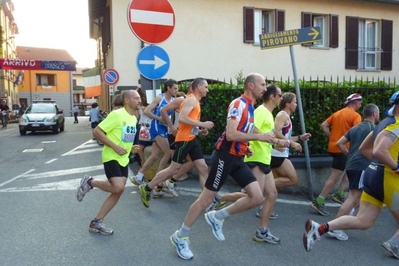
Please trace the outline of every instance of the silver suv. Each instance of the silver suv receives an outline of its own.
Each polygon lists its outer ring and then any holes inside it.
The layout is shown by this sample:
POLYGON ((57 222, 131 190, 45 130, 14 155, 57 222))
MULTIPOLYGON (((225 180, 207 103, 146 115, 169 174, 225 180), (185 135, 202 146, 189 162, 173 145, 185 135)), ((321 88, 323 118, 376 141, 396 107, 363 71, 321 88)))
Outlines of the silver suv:
POLYGON ((51 130, 54 134, 58 134, 59 130, 64 132, 64 125, 65 121, 64 118, 63 111, 58 109, 57 104, 53 101, 34 101, 26 110, 19 120, 19 130, 21 135, 26 135, 27 130, 32 132, 39 131, 51 130))

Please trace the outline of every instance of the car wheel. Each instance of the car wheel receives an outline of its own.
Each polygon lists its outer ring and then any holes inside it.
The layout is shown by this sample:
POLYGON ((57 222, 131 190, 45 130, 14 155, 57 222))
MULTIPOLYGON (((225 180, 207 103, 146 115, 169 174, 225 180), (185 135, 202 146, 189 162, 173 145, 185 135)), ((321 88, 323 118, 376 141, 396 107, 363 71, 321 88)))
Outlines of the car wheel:
POLYGON ((57 123, 54 127, 52 132, 54 133, 52 134, 58 134, 59 133, 58 129, 59 127, 57 123))
POLYGON ((63 132, 64 130, 64 122, 63 122, 60 128, 60 131, 63 132))
POLYGON ((26 130, 20 130, 20 135, 24 135, 22 136, 26 135, 26 130))

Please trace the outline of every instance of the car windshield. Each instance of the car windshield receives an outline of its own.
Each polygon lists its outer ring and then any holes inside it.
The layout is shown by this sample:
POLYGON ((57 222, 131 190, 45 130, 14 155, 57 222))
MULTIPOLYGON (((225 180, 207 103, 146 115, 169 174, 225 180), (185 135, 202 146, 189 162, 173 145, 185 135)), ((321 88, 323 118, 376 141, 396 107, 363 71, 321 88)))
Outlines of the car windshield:
POLYGON ((26 112, 27 114, 32 113, 55 113, 55 109, 54 105, 50 104, 33 104, 28 108, 26 112))

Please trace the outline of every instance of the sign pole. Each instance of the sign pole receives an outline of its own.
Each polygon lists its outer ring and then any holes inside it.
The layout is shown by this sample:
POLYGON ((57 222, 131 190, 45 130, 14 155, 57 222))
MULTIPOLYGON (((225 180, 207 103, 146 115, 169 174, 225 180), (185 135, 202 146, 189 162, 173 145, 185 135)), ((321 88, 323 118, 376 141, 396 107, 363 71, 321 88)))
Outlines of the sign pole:
POLYGON ((152 84, 153 94, 153 99, 155 99, 156 95, 156 80, 152 80, 152 84))
MULTIPOLYGON (((300 120, 302 134, 306 133, 304 118, 303 109, 300 91, 297 75, 296 64, 294 54, 293 46, 289 45, 291 59, 293 71, 294 80, 297 99, 298 108, 300 120)), ((308 179, 309 194, 309 198, 313 201, 313 188, 311 171, 310 158, 309 154, 308 141, 303 141, 305 157, 307 171, 308 179)))

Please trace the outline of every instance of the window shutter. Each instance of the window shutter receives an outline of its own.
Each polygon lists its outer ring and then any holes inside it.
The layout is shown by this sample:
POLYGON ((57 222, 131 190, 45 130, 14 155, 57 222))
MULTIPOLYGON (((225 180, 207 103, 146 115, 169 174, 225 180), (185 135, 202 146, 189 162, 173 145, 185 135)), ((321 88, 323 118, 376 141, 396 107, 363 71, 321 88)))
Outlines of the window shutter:
POLYGON ((283 10, 276 9, 275 12, 275 31, 284 31, 285 29, 285 11, 283 10))
POLYGON ((359 39, 358 41, 359 27, 359 18, 357 17, 353 17, 347 16, 346 19, 346 32, 345 36, 346 36, 345 58, 345 68, 348 69, 357 69, 358 67, 358 49, 359 43, 358 45, 359 39))
POLYGON ((338 15, 334 15, 330 14, 329 17, 330 27, 330 31, 329 29, 330 34, 329 38, 330 42, 329 47, 334 48, 338 48, 339 44, 339 27, 338 22, 339 24, 338 15))
MULTIPOLYGON (((301 12, 301 26, 302 28, 311 27, 313 26, 312 19, 312 13, 310 12, 301 12)), ((300 44, 303 46, 308 47, 312 46, 313 43, 311 42, 307 43, 300 44)))
POLYGON ((111 38, 110 13, 110 8, 111 7, 107 6, 105 11, 104 14, 102 26, 102 51, 105 55, 108 51, 108 45, 112 44, 111 43, 111 38))
POLYGON ((393 21, 389 20, 384 20, 383 18, 381 21, 381 47, 382 51, 381 56, 381 70, 392 70, 392 63, 393 33, 393 21))
POLYGON ((254 8, 252 7, 244 7, 243 10, 243 42, 246 43, 254 43, 254 8))

